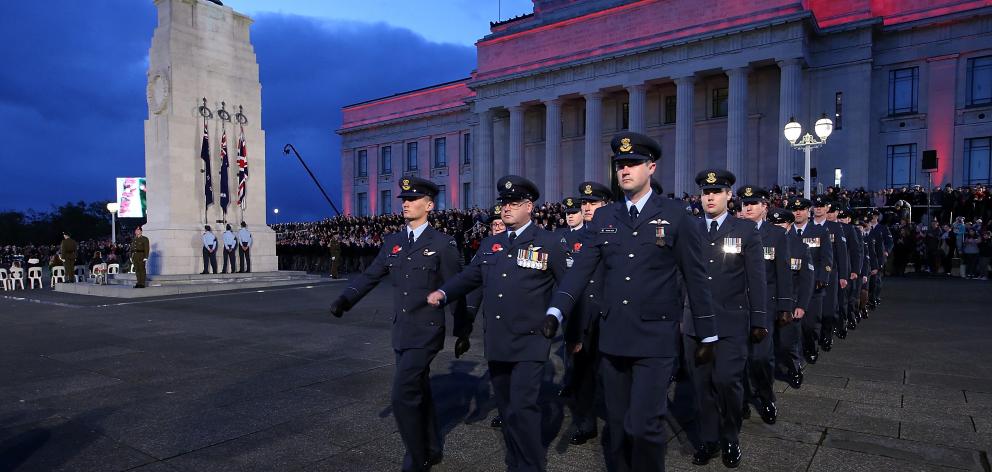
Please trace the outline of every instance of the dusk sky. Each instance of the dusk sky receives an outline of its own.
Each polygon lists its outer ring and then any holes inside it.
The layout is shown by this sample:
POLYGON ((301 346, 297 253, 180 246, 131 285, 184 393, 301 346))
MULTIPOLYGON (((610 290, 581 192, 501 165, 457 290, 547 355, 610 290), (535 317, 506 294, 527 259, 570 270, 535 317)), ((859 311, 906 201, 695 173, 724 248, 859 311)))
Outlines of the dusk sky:
MULTIPOLYGON (((223 3, 254 18, 251 34, 259 65, 267 158, 269 222, 313 220, 333 214, 298 162, 281 154, 285 143, 293 143, 340 207, 340 140, 334 132, 341 124, 341 106, 464 77, 476 66, 474 42, 488 33, 489 22, 531 12, 531 0, 433 0, 426 2, 403 0, 330 1, 316 0, 227 0, 223 3), (280 208, 279 216, 272 215, 271 208, 280 208)), ((157 14, 152 0, 51 0, 42 2, 0 2, 0 160, 3 165, 0 210, 46 210, 69 201, 114 200, 114 178, 144 175, 143 121, 148 117, 145 97, 147 58, 157 14)))

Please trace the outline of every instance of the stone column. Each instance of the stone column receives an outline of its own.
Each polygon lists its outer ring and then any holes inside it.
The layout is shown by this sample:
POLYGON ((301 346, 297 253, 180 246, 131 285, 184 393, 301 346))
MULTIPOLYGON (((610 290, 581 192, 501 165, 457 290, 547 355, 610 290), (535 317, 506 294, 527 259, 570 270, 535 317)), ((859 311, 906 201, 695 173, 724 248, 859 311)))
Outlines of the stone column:
POLYGON ((729 85, 727 132, 727 169, 735 175, 739 184, 747 183, 748 179, 744 165, 747 147, 747 121, 748 117, 747 108, 748 78, 749 69, 747 67, 728 69, 729 85))
POLYGON ((545 202, 559 201, 563 198, 562 191, 562 175, 563 171, 560 158, 561 124, 561 99, 556 98, 545 102, 546 108, 546 128, 545 137, 546 141, 545 158, 545 178, 543 193, 545 202))
POLYGON ((495 198, 493 189, 494 181, 493 169, 494 161, 492 140, 493 112, 490 108, 478 113, 478 129, 477 138, 475 142, 476 148, 475 160, 472 166, 478 166, 477 174, 478 178, 475 184, 476 204, 481 208, 490 207, 495 198))
POLYGON ((590 180, 605 184, 609 181, 605 177, 604 169, 607 163, 602 153, 602 102, 603 94, 597 91, 584 95, 586 103, 585 119, 584 180, 590 180))
POLYGON ((687 76, 675 79, 677 89, 676 96, 676 130, 674 194, 678 199, 684 193, 694 194, 693 178, 694 160, 694 92, 695 76, 687 76))
POLYGON ((647 85, 643 84, 639 84, 627 87, 629 98, 628 106, 629 120, 629 125, 628 129, 633 132, 644 133, 645 129, 645 107, 646 101, 647 85))
POLYGON ((523 176, 525 170, 524 159, 524 107, 520 105, 509 107, 510 114, 509 133, 509 145, 508 170, 510 174, 523 176))
POLYGON ((784 137, 781 130, 793 117, 798 119, 801 111, 802 59, 796 58, 778 61, 781 72, 780 89, 779 123, 776 128, 776 138, 779 142, 778 151, 778 174, 777 182, 784 187, 793 184, 792 175, 802 175, 804 164, 799 154, 791 146, 784 137))

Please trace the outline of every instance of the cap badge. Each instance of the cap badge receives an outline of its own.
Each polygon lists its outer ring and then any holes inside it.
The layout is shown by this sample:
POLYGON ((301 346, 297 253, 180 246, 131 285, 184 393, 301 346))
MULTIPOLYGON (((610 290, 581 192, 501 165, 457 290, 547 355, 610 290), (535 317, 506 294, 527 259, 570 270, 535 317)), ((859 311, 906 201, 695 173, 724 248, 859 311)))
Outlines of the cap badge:
POLYGON ((751 187, 746 187, 744 192, 744 196, 749 197, 753 196, 753 191, 751 187))
POLYGON ((572 198, 567 198, 565 204, 566 202, 566 206, 570 207, 574 206, 574 204, 572 198))
POLYGON ((501 212, 502 208, 500 205, 496 205, 494 208, 494 212, 498 213, 501 212))
POLYGON ((630 138, 625 137, 620 140, 621 144, 619 148, 619 151, 624 152, 624 153, 631 152, 633 148, 631 142, 630 138))
POLYGON ((505 182, 504 187, 508 190, 512 188, 512 182, 508 180, 508 181, 505 182))
POLYGON ((592 187, 590 184, 586 184, 584 188, 584 194, 589 195, 591 195, 593 191, 592 187))
POLYGON ((706 183, 711 184, 715 183, 717 179, 716 178, 716 174, 713 172, 709 172, 705 180, 706 183))
POLYGON ((411 189, 410 179, 403 179, 401 183, 401 188, 405 191, 407 191, 411 189))

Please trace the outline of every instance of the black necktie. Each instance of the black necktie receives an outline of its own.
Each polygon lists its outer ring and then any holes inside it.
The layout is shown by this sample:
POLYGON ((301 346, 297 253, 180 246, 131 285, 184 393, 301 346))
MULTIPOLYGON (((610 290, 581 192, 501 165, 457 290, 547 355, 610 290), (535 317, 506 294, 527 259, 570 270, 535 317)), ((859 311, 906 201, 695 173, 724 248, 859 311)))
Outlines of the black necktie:
POLYGON ((800 237, 802 237, 802 234, 803 230, 799 228, 797 228, 797 235, 800 237))
POLYGON ((509 243, 512 245, 517 235, 516 234, 513 230, 508 233, 509 243))
POLYGON ((629 209, 629 214, 632 222, 636 220, 639 214, 639 211, 636 205, 631 205, 629 209))
POLYGON ((717 221, 716 220, 712 220, 710 224, 710 234, 713 235, 718 231, 719 225, 717 221))
POLYGON ((410 247, 413 245, 415 240, 414 233, 413 231, 409 231, 408 234, 408 247, 410 247))

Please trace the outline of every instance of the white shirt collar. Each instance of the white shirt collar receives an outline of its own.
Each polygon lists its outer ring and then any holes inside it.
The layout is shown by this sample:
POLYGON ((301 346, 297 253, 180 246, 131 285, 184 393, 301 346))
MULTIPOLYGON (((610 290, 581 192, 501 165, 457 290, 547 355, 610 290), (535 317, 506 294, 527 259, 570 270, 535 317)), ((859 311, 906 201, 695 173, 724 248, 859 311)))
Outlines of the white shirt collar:
POLYGON ((408 225, 406 226, 406 230, 408 234, 412 231, 414 234, 414 241, 416 241, 429 225, 426 221, 417 228, 412 228, 408 225))
POLYGON ((795 224, 793 226, 795 230, 800 231, 805 231, 806 227, 809 225, 810 221, 808 220, 807 219, 807 223, 803 225, 795 224))
POLYGON ((532 222, 532 220, 531 220, 521 227, 515 230, 511 230, 510 228, 507 228, 506 233, 507 233, 507 237, 509 237, 509 233, 515 233, 518 238, 531 224, 532 222))
POLYGON ((713 219, 708 216, 705 217, 707 231, 709 230, 712 221, 717 221, 717 228, 721 227, 724 222, 730 213, 726 211, 723 214, 715 219, 713 219))
POLYGON ((626 207, 629 213, 631 206, 636 206, 638 210, 638 213, 642 212, 645 205, 648 200, 649 200, 653 193, 653 189, 649 188, 648 192, 636 203, 634 203, 625 196, 626 207))
POLYGON ((574 228, 570 228, 571 231, 580 231, 584 226, 584 222, 574 228))

